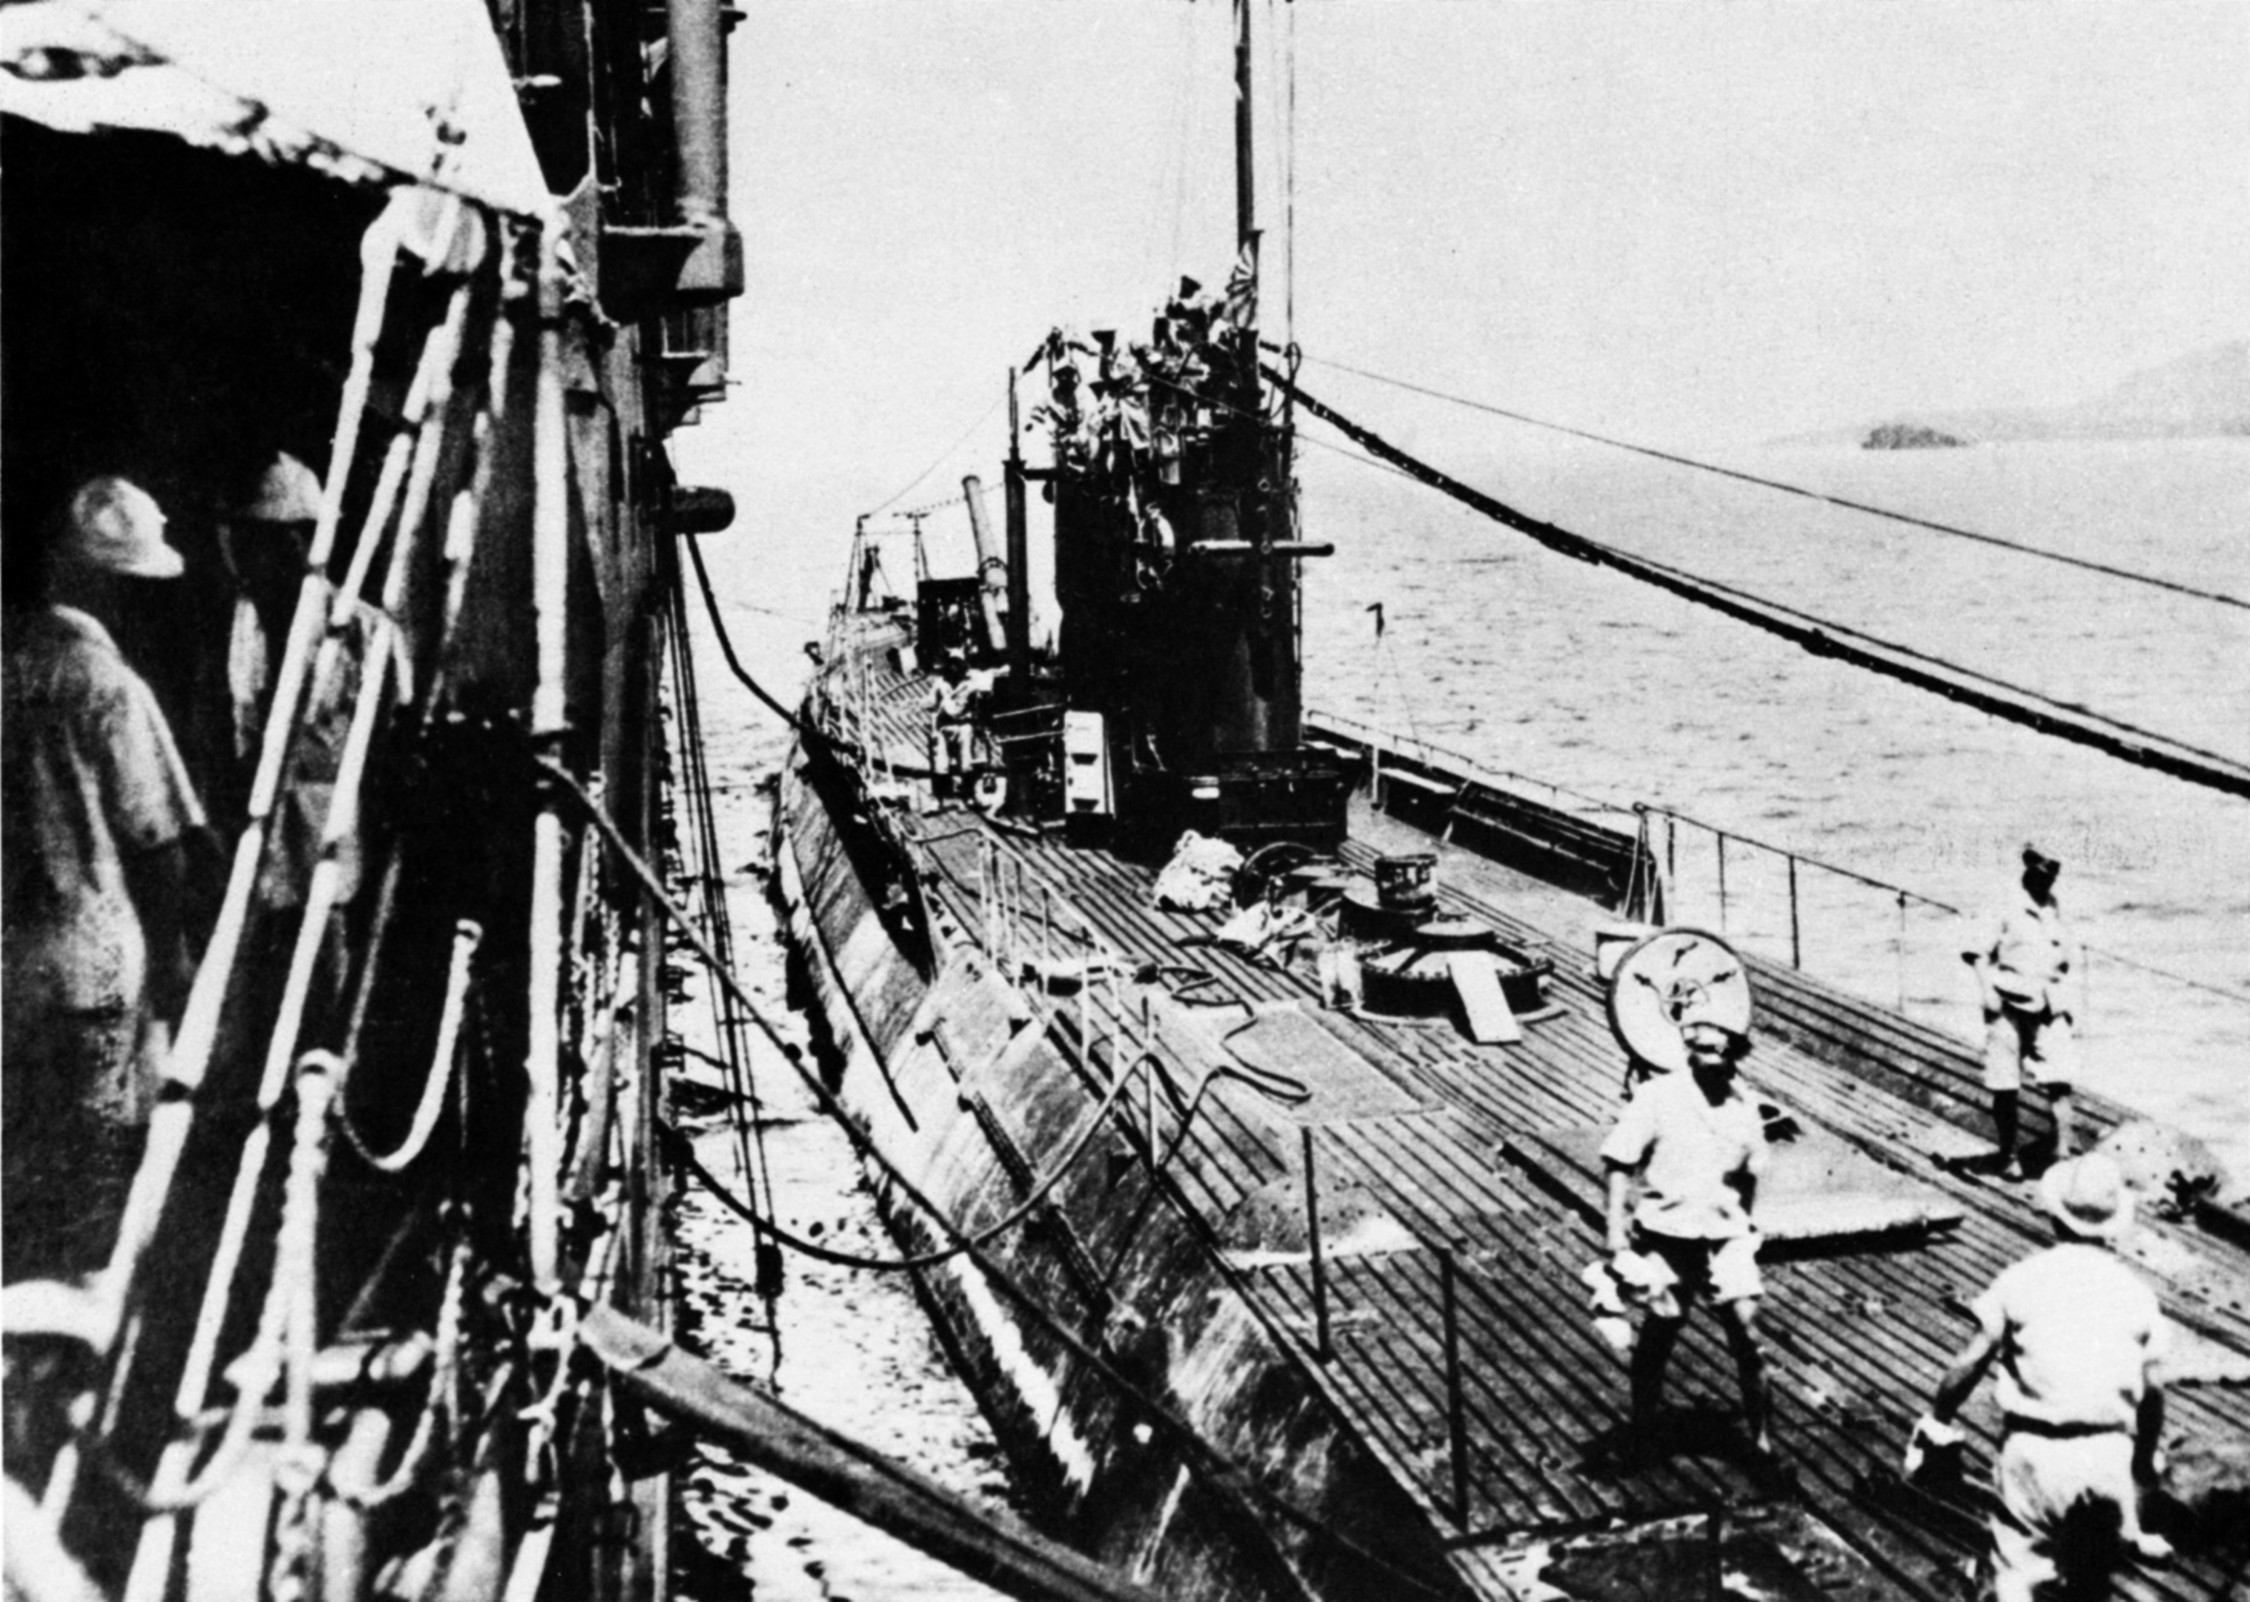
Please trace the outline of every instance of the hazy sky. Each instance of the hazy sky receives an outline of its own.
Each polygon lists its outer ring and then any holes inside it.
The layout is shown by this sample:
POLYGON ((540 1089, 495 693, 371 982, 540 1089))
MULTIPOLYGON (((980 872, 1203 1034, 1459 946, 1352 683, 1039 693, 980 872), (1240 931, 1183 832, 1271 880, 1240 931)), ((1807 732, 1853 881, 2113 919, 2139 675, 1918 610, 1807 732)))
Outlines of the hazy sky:
MULTIPOLYGON (((1294 35, 1296 334, 1308 350, 1589 428, 1694 447, 1865 420, 1900 406, 2070 400, 2250 325, 2250 6, 1973 3, 1604 5, 1304 0, 1259 10, 1268 327, 1281 326, 1286 88, 1294 35)), ((747 537, 827 576, 852 519, 948 458, 902 505, 950 493, 963 466, 998 459, 1003 375, 1050 326, 1140 323, 1180 270, 1219 280, 1233 249, 1228 10, 1222 3, 752 3, 733 37, 735 203, 751 266, 735 317, 735 397, 681 443, 688 470, 736 490, 747 537)), ((1460 426, 1421 403, 1356 389, 1366 420, 1408 433, 1460 426)))

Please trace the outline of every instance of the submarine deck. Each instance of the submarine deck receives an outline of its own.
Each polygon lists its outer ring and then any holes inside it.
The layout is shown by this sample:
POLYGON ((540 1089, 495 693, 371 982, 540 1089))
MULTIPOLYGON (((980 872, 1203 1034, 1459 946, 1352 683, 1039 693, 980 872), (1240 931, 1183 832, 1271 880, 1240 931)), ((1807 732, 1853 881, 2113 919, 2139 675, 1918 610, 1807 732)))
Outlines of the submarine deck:
MULTIPOLYGON (((1973 1056, 1966 1047, 1792 973, 1757 963, 1762 1018, 1745 1081, 1756 1096, 1936 1196, 1957 1225, 1770 1252, 1762 1321, 1775 1397, 1780 1479, 1749 1461, 1737 1427, 1733 1367, 1713 1321, 1696 1314, 1674 1360, 1667 1402, 1680 1424, 1654 1461, 1621 1462, 1613 1452, 1625 1412, 1624 1363, 1595 1332, 1578 1274, 1600 1254, 1600 1174, 1551 1133, 1607 1124, 1618 1105, 1621 1066, 1582 936, 1600 910, 1465 850, 1444 852, 1442 908, 1554 963, 1551 1015, 1526 1025, 1519 1044, 1476 1046, 1447 1021, 1402 1021, 1326 1009, 1308 973, 1264 965, 1207 942, 1218 917, 1155 909, 1146 866, 955 809, 917 819, 936 923, 954 940, 980 929, 977 854, 991 841, 1129 960, 1164 965, 1177 1000, 1173 1015, 1208 1019, 1159 1037, 1174 1084, 1189 1084, 1226 1035, 1284 1015, 1315 1100, 1286 1118, 1223 1091, 1180 1133, 1168 1180, 1222 1248, 1227 1225, 1259 1191, 1300 1197, 1307 1152, 1322 1181, 1328 1350, 1320 1351, 1314 1265, 1304 1250, 1233 1254, 1228 1276, 1357 1433, 1446 1532, 1459 1573, 1485 1594, 1519 1593, 1535 1562, 1619 1528, 1672 1519, 1708 1532, 1719 1512, 1734 1531, 1726 1560, 1765 1571, 1778 1595, 1964 1597, 1981 1550, 1996 1417, 1987 1385, 1965 1410, 1972 1437, 1963 1481, 1937 1490, 1900 1482, 1895 1468, 1909 1429, 1972 1323, 1966 1305, 2002 1268, 2052 1238, 2033 1188, 1973 1177, 1932 1159, 1973 1145, 1986 1127, 1973 1056), (1852 1071, 1816 1051, 1824 1038, 1849 1046, 1852 1071), (1369 1212, 1387 1227, 1352 1229, 1369 1212)), ((2132 1253, 2186 1334, 2171 1391, 2168 1435, 2220 1440, 2250 1437, 2250 1254, 2189 1228, 2150 1223, 2132 1253)), ((2206 1554, 2117 1574, 2116 1595, 2184 1602, 2233 1595, 2241 1564, 2206 1554)), ((870 712, 901 778, 920 768, 922 681, 886 674, 870 712)), ((1381 847, 1431 849, 1431 838, 1361 805, 1343 862, 1364 875, 1381 847)), ((2094 1137, 2126 1115, 2083 1097, 2094 1137)), ((1064 1007, 1057 1037, 1076 1050, 1064 1007)))

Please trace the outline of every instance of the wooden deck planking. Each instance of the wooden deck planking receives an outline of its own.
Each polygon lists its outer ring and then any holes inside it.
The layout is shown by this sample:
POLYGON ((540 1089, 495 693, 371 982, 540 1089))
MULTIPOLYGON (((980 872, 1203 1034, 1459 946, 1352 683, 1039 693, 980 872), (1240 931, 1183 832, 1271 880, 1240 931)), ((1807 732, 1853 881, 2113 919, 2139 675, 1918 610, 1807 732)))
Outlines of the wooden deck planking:
MULTIPOLYGON (((1605 1119, 1616 1111, 1620 1064, 1583 958, 1482 900, 1447 889, 1448 909, 1483 918, 1519 944, 1557 956, 1552 992, 1569 1011, 1528 1029, 1522 1045, 1478 1049, 1435 1027, 1316 1013, 1326 1027, 1457 1118, 1447 1138, 1434 1138, 1421 1115, 1331 1122, 1316 1137, 1326 1171, 1363 1185, 1425 1240, 1460 1242, 1463 1361, 1472 1440, 1472 1533, 1546 1529, 1618 1513, 1637 1519, 1755 1493, 1734 1467, 1697 1460, 1661 1465, 1622 1490, 1537 1444, 1560 1433, 1584 1445, 1624 1412, 1624 1365, 1590 1331, 1573 1265, 1598 1253, 1598 1233, 1569 1205, 1497 1163, 1493 1148, 1510 1131, 1605 1119)), ((1967 1208, 1965 1226, 1936 1248, 1781 1260, 1770 1267, 1769 1350, 1789 1455, 1811 1510, 1852 1547, 1915 1593, 1932 1594, 1928 1571, 1962 1563, 1977 1545, 1974 1506, 1958 1508, 1951 1528, 1865 1500, 1860 1487, 1887 1467, 1967 1322, 1951 1308, 2047 1233, 2025 1197, 1931 1170, 1907 1168, 1967 1208), (1823 1395, 1837 1395, 1857 1424, 1816 1407, 1823 1395), (1871 1298, 1891 1316, 1867 1318, 1871 1298)), ((1420 1251, 1329 1263, 1337 1358, 1311 1361, 1309 1267, 1264 1268, 1244 1281, 1275 1323, 1297 1334, 1311 1372, 1356 1430, 1451 1529, 1452 1493, 1436 1263, 1420 1251)), ((1217 920, 1148 908, 1144 870, 1048 841, 1006 837, 1007 844, 1129 956, 1211 971, 1212 986, 1239 1004, 1317 1001, 1303 975, 1257 966, 1219 948, 1178 946, 1217 920)), ((1753 1087, 1797 1113, 1897 1161, 1897 1136, 1946 1113, 1903 1084, 1849 1078, 1793 1040, 1762 1038, 1753 1087)), ((1176 1159, 1174 1181, 1219 1209, 1288 1169, 1295 1158, 1235 1108, 1209 1100, 1176 1159)), ((1733 1368, 1707 1317, 1697 1318, 1675 1359, 1673 1390, 1732 1402, 1733 1368)), ((2216 1576, 2188 1564, 2168 1576, 2124 1575, 2119 1594, 2154 1599, 2206 1595, 2216 1576)), ((2250 1428, 2250 1397, 2205 1391, 2180 1397, 2173 1416, 2250 1428)), ((936 889, 968 930, 979 929, 971 859, 966 880, 936 889)), ((1165 1038, 1159 1049, 1187 1085, 1184 1042, 1165 1038)), ((1062 1004, 1071 1021, 1056 1032, 1076 1058, 1075 1009, 1062 1004)), ((1972 1110, 1972 1098, 1948 1089, 1954 1107, 1972 1110)), ((967 842, 946 852, 958 871, 967 842)))

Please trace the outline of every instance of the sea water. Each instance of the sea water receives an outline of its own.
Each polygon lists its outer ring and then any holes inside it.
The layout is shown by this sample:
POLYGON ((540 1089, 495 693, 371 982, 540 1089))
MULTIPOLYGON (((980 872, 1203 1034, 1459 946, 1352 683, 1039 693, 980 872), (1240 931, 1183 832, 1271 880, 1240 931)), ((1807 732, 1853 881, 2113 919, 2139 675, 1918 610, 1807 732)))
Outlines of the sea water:
MULTIPOLYGON (((1729 832, 1727 906, 1718 906, 1714 835, 1681 823, 1657 834, 1680 868, 1676 909, 1754 945, 1965 1037, 1976 1033, 1976 993, 1960 958, 1960 919, 1800 862, 1793 934, 1785 857, 1747 845, 1745 836, 1974 912, 2008 890, 2027 840, 2065 861, 2058 893, 2093 953, 2084 1040, 2089 1086, 2202 1137, 2250 1184, 2250 803, 2025 729, 1790 644, 1618 573, 1554 553, 1393 473, 1313 447, 1301 457, 1305 537, 1336 543, 1335 558, 1308 566, 1306 653, 1309 702, 1583 794, 1595 801, 1656 803, 1729 832)), ((1453 475, 1532 515, 1606 543, 2241 763, 2250 763, 2250 612, 1608 449, 1526 445, 1438 457, 1453 475)), ((1775 447, 1723 457, 1736 470, 2208 591, 2250 599, 2250 440, 2037 444, 1896 452, 1775 447)))

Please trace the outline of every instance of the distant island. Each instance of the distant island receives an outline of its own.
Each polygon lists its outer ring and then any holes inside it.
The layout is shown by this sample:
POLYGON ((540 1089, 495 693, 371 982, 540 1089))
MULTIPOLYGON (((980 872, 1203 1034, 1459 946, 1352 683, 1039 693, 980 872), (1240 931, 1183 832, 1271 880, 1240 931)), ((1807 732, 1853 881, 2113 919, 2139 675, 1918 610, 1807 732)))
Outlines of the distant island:
POLYGON ((1886 450, 1963 447, 1967 441, 1927 426, 1905 423, 1887 423, 1874 428, 1861 443, 1863 449, 1886 450))
POLYGON ((1901 409, 1881 423, 1797 436, 1777 443, 1793 445, 1854 445, 1867 449, 1905 449, 2032 441, 2170 439, 2226 437, 2250 438, 2250 338, 2206 347, 2163 365, 2132 373, 2100 395, 2058 406, 1931 410, 1901 409))

